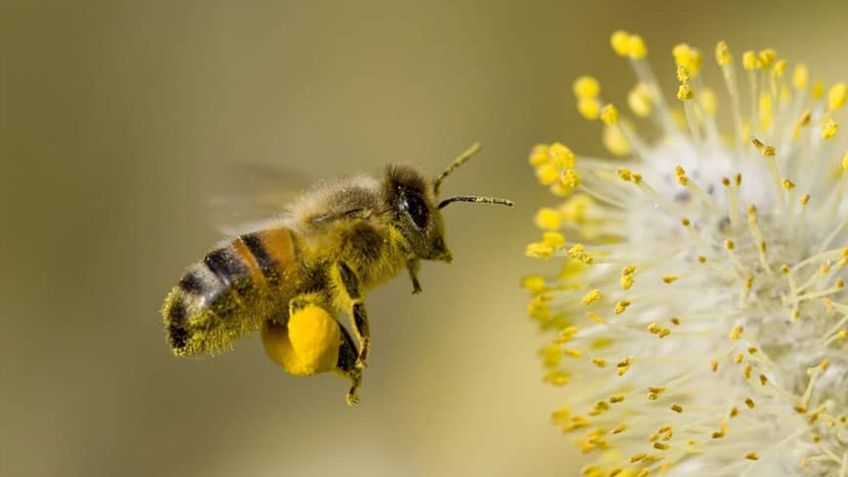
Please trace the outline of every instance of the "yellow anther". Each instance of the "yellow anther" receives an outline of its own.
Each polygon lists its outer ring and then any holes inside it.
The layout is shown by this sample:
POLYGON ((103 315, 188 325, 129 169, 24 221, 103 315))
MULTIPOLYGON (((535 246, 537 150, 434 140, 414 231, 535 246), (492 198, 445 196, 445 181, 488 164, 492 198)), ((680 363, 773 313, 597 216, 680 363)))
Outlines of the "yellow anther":
POLYGON ((541 276, 537 275, 529 275, 522 278, 521 283, 521 287, 531 292, 536 293, 543 291, 546 287, 545 283, 545 279, 541 276))
POLYGON ((605 359, 596 357, 591 359, 591 362, 596 366, 600 368, 602 368, 606 367, 607 363, 605 359))
POLYGON ((556 230, 560 228, 562 219, 558 211, 554 208, 544 207, 538 210, 534 218, 534 223, 539 229, 546 230, 556 230))
POLYGON ((612 104, 608 104, 601 109, 600 117, 602 122, 608 126, 612 126, 616 124, 618 120, 618 111, 616 107, 612 104))
POLYGON ((725 239, 723 243, 724 243, 724 247, 729 251, 731 251, 735 249, 735 242, 729 239, 725 239))
POLYGON ((811 195, 809 194, 805 194, 799 198, 799 203, 803 206, 804 206, 808 205, 811 199, 811 195))
POLYGON ((668 450, 670 446, 666 443, 662 442, 653 442, 653 447, 659 450, 668 450))
POLYGON ((740 325, 736 325, 731 331, 729 336, 731 340, 737 340, 742 336, 744 329, 744 327, 740 325))
POLYGON ((663 328, 656 323, 650 323, 646 328, 646 330, 653 334, 658 334, 662 329, 663 328))
POLYGON ((741 353, 737 353, 734 358, 734 362, 737 364, 739 364, 743 361, 744 357, 745 356, 741 353))
POLYGON ((535 169, 535 172, 538 180, 542 185, 547 186, 551 185, 558 180, 560 175, 560 171, 558 167, 551 163, 547 163, 540 166, 535 169))
POLYGON ((677 413, 682 413, 683 411, 683 406, 679 404, 671 404, 673 405, 669 408, 673 411, 677 413))
POLYGON ((573 84, 573 89, 574 95, 578 98, 587 98, 592 99, 597 97, 600 93, 601 89, 600 84, 597 79, 592 76, 584 75, 576 79, 573 84))
POLYGON ((567 193, 574 189, 578 187, 581 181, 581 177, 577 170, 573 169, 569 169, 561 174, 560 179, 560 184, 567 193))
POLYGON ((753 144, 763 156, 768 157, 774 157, 776 154, 776 150, 773 146, 764 144, 758 138, 753 138, 752 141, 753 144))
POLYGON ((634 173, 632 177, 633 182, 638 185, 639 184, 642 182, 642 175, 638 173, 634 173))
POLYGON ((602 138, 602 142, 609 152, 618 157, 628 156, 631 152, 631 146, 621 128, 617 127, 611 127, 607 126, 603 128, 602 138))
POLYGON ((745 458, 749 460, 755 461, 759 460, 758 454, 755 452, 750 452, 746 454, 745 453, 745 458))
POLYGON ((620 394, 614 394, 609 397, 609 402, 613 404, 622 402, 625 398, 624 395, 620 394))
POLYGON ((828 140, 833 138, 836 134, 838 130, 838 124, 835 119, 831 118, 824 125, 822 129, 821 134, 822 139, 828 140))
POLYGON ((637 116, 644 117, 649 116, 652 110, 652 103, 650 91, 641 83, 639 83, 629 92, 627 100, 630 108, 637 116))
POLYGON ((633 59, 641 59, 647 56, 648 51, 643 39, 638 35, 630 35, 627 42, 628 56, 633 59))
POLYGON ((677 96, 678 100, 689 100, 693 98, 694 94, 691 88, 688 84, 681 84, 678 89, 677 96))
POLYGON ((765 386, 768 382, 768 378, 764 374, 760 374, 759 376, 759 380, 761 384, 761 385, 765 386))
POLYGON ((662 339, 663 338, 667 337, 672 332, 667 328, 662 328, 658 334, 658 337, 662 339))
POLYGON ((718 360, 714 358, 712 359, 711 360, 711 369, 713 373, 717 372, 718 368, 718 360))
POLYGON ((676 73, 678 81, 682 83, 688 83, 691 78, 690 72, 685 66, 678 64, 676 69, 676 73))
POLYGON ((721 431, 713 431, 711 435, 712 439, 720 439, 725 437, 725 432, 721 431))
POLYGON ((615 312, 616 314, 620 314, 624 312, 629 307, 631 303, 627 300, 619 300, 616 304, 615 308, 615 312))
POLYGON ((792 78, 792 84, 797 90, 802 91, 806 89, 808 84, 809 79, 809 75, 807 67, 803 64, 799 64, 794 68, 792 78))
POLYGON ((555 249, 558 249, 564 246, 566 241, 565 236, 561 233, 552 231, 548 231, 543 233, 542 239, 541 243, 542 243, 555 249))
POLYGON ((702 59, 700 51, 691 47, 687 43, 682 43, 675 46, 672 51, 676 64, 685 68, 691 76, 695 76, 699 73, 702 59))
POLYGON ((629 39, 630 35, 626 31, 618 30, 613 33, 610 38, 610 42, 613 49, 616 54, 620 56, 627 56, 629 51, 629 39))
POLYGON ((734 418, 738 416, 739 414, 739 410, 736 406, 732 407, 729 413, 729 417, 732 418, 734 418))
POLYGON ((686 218, 682 218, 681 220, 681 224, 685 227, 689 227, 691 224, 691 223, 690 219, 686 218))
POLYGON ((555 250, 551 247, 542 243, 531 243, 526 246, 525 254, 527 257, 541 259, 545 260, 551 257, 554 251, 555 250))
POLYGON ((637 270, 635 265, 626 265, 622 270, 622 275, 633 275, 637 270))
POLYGON ((775 77, 780 78, 784 76, 787 64, 786 60, 782 59, 776 61, 772 68, 772 73, 775 77))
POLYGON ((703 264, 706 263, 707 259, 707 257, 703 256, 698 256, 698 259, 699 263, 703 264))
POLYGON ((753 369, 751 364, 747 363, 745 367, 743 369, 743 375, 746 380, 751 378, 752 371, 753 369))
POLYGON ((745 405, 750 409, 754 409, 756 406, 754 400, 749 397, 747 397, 744 401, 745 405))
POLYGON ((565 348, 562 353, 566 356, 576 358, 581 358, 583 354, 580 350, 572 348, 565 348))
POLYGON ((675 174, 677 179, 680 184, 684 186, 688 185, 689 181, 684 169, 680 166, 679 165, 675 167, 675 174))
POLYGON ((715 92, 709 88, 704 88, 700 93, 699 97, 701 105, 703 109, 706 114, 711 116, 715 114, 717 110, 717 100, 715 92))
POLYGON ((761 66, 761 61, 757 54, 753 51, 748 50, 743 53, 742 60, 743 68, 750 71, 751 70, 759 69, 761 66))
POLYGON ((633 276, 629 275, 622 275, 620 279, 620 285, 623 290, 629 290, 632 286, 634 282, 633 276))
POLYGON ((580 98, 577 105, 579 114, 588 120, 593 121, 598 119, 600 115, 601 108, 600 104, 596 99, 588 98, 580 98))
POLYGON ((787 190, 791 190, 795 188, 795 184, 789 179, 787 178, 782 180, 781 184, 783 188, 787 190))
POLYGON ((671 319, 670 317, 670 321, 673 325, 678 326, 680 325, 681 321, 680 319, 676 317, 672 317, 671 319))
POLYGON ((632 172, 630 169, 624 168, 617 168, 617 173, 619 177, 620 178, 625 181, 631 181, 632 179, 632 172))
POLYGON ((601 293, 598 289, 594 289, 584 295, 582 299, 582 303, 587 306, 591 305, 599 301, 602 297, 601 293))
POLYGON ((811 90, 810 95, 814 100, 818 100, 822 98, 825 90, 825 86, 823 82, 819 80, 814 83, 811 90))
POLYGON ((593 263, 593 258, 585 250, 584 246, 578 243, 568 250, 569 257, 580 262, 584 264, 589 265, 593 263))
POLYGON ((724 41, 719 41, 716 47, 715 52, 715 56, 717 63, 721 66, 728 65, 732 63, 733 59, 728 47, 727 43, 724 41))
POLYGON ((548 151, 549 155, 557 166, 566 169, 573 168, 576 164, 575 154, 566 146, 558 142, 551 145, 548 151))
POLYGON ((836 110, 842 107, 846 103, 846 99, 848 99, 848 84, 841 82, 831 87, 828 94, 828 106, 830 110, 836 110))
POLYGON ((760 51, 758 56, 760 61, 760 68, 768 68, 772 66, 776 60, 777 54, 774 49, 765 49, 760 51))
POLYGON ((528 161, 533 168, 541 166, 551 161, 551 159, 548 154, 548 146, 544 144, 540 144, 535 146, 534 146, 529 156, 528 161))
POLYGON ((676 275, 670 274, 672 275, 667 275, 662 278, 662 281, 667 284, 669 284, 673 283, 678 280, 679 277, 676 275))

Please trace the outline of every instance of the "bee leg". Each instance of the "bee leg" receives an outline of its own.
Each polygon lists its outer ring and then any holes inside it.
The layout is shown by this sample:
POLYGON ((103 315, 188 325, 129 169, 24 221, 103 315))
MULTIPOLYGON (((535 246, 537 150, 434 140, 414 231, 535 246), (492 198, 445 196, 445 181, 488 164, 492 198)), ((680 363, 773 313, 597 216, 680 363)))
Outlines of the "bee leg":
POLYGON ((360 347, 355 367, 362 368, 366 367, 366 361, 370 345, 370 329, 366 310, 359 289, 358 279, 348 265, 343 262, 338 262, 338 272, 347 294, 352 303, 352 308, 351 313, 353 320, 353 327, 358 339, 360 347))
POLYGON ((406 264, 413 287, 413 294, 421 293, 422 289, 420 283, 417 277, 417 273, 419 269, 419 261, 416 259, 409 259, 406 264))
POLYGON ((350 405, 357 404, 359 400, 358 393, 358 388, 360 387, 362 379, 362 370, 356 366, 358 354, 354 343, 350 335, 344 328, 340 326, 342 337, 339 349, 336 371, 351 380, 351 387, 346 397, 346 402, 350 405))

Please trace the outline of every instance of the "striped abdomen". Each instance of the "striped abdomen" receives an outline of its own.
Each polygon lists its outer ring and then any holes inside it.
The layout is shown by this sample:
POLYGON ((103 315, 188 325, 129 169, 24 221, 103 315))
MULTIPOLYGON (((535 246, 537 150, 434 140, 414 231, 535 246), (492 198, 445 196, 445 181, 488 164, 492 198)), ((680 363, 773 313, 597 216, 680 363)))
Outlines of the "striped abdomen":
POLYGON ((283 298, 290 293, 296 279, 294 237, 289 229, 280 227, 240 236, 228 244, 207 254, 202 261, 190 267, 185 275, 167 296, 162 312, 170 345, 176 355, 192 355, 203 352, 213 352, 229 348, 236 339, 245 334, 259 329, 263 322, 279 311, 283 298))

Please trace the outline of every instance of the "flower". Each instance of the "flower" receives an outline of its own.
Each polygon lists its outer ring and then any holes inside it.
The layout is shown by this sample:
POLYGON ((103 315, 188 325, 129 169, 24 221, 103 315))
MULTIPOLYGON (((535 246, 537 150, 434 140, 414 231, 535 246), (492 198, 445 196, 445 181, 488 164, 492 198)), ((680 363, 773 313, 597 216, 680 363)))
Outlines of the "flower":
POLYGON ((742 72, 724 41, 714 51, 729 98, 729 134, 718 129, 716 94, 703 84, 701 51, 684 43, 673 48, 679 86, 676 105, 665 99, 647 62, 647 48, 642 38, 620 30, 610 38, 614 52, 630 61, 638 81, 626 101, 635 115, 650 121, 662 137, 653 143, 642 138, 624 112, 602 99, 600 82, 586 75, 573 84, 579 113, 589 120, 601 120, 605 146, 621 160, 584 157, 561 144, 535 146, 529 159, 539 179, 560 202, 540 209, 534 222, 545 232, 541 241, 528 245, 527 255, 560 264, 551 274, 526 276, 522 284, 531 296, 528 313, 553 339, 541 350, 546 382, 565 387, 565 405, 553 413, 553 420, 594 460, 582 470, 585 476, 699 475, 796 476, 848 475, 848 297, 844 284, 848 262, 848 155, 839 147, 838 117, 848 95, 845 82, 826 89, 819 83, 810 84, 808 70, 801 64, 787 75, 788 64, 771 49, 742 54, 742 72), (556 160, 567 150, 568 161, 556 160))

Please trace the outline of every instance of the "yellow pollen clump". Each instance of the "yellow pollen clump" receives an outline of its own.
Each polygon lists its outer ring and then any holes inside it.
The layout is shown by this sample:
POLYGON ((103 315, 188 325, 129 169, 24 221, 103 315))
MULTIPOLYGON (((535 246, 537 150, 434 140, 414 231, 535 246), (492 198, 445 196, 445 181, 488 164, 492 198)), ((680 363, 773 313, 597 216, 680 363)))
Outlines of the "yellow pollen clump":
POLYGON ((579 173, 574 169, 568 169, 561 175, 560 180, 560 184, 564 187, 566 191, 570 191, 578 187, 581 181, 581 177, 579 173))
POLYGON ((624 312, 630 305, 631 304, 629 301, 625 300, 621 300, 617 302, 617 303, 614 310, 616 314, 620 314, 624 312))
POLYGON ((681 65, 677 65, 676 74, 677 72, 677 78, 679 82, 683 83, 687 83, 691 79, 691 75, 689 71, 685 66, 681 65))
POLYGON ((564 235, 558 232, 550 231, 543 233, 542 243, 555 249, 559 249, 565 245, 566 240, 564 235))
POLYGON ((538 210, 534 218, 534 223, 539 229, 546 230, 556 230, 560 228, 562 219, 558 211, 554 208, 544 207, 538 210))
POLYGON ((682 406, 678 404, 674 404, 669 408, 673 411, 677 413, 682 413, 683 411, 683 406, 682 406))
POLYGON ((542 243, 531 243, 526 246, 525 254, 527 257, 545 260, 549 259, 553 255, 554 249, 551 247, 542 243))
POLYGON ((578 98, 585 98, 594 99, 600 94, 601 88, 599 81, 591 76, 585 75, 576 79, 573 84, 573 89, 574 95, 578 98))
POLYGON ((765 49, 760 51, 758 55, 760 62, 760 68, 768 68, 773 65, 777 57, 777 52, 773 49, 765 49))
POLYGON ((542 276, 536 275, 529 275, 524 277, 521 281, 521 287, 533 293, 537 293, 542 291, 546 288, 545 284, 545 280, 542 276))
POLYGON ((638 35, 631 35, 628 39, 628 56, 633 59, 641 59, 647 56, 648 51, 643 39, 638 35))
POLYGON ((746 454, 745 453, 745 458, 749 460, 755 461, 759 460, 758 454, 755 452, 750 452, 746 454))
POLYGON ((791 190, 795 188, 795 184, 789 179, 783 179, 782 183, 781 184, 783 188, 787 190, 791 190))
POLYGON ((569 257, 580 262, 584 264, 589 265, 593 263, 593 259, 585 250, 584 246, 581 244, 575 244, 572 248, 568 250, 569 257))
POLYGON ((560 176, 560 169, 553 164, 548 163, 538 166, 535 171, 538 181, 543 185, 548 186, 554 183, 558 180, 560 176))
POLYGON ((611 36, 610 41, 612 47, 615 53, 620 56, 627 56, 629 52, 629 34, 625 31, 619 30, 614 32, 611 36))

